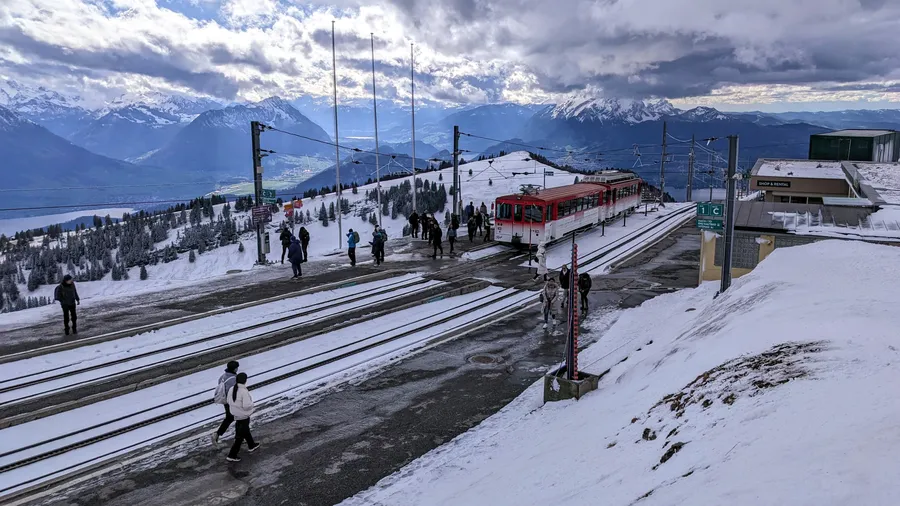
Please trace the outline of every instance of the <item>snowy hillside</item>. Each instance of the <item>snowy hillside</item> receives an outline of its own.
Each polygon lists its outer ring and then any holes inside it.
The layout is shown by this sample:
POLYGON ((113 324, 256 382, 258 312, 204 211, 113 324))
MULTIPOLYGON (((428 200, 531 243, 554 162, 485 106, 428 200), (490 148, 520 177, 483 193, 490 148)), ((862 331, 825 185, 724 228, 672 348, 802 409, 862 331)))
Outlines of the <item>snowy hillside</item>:
POLYGON ((598 390, 580 400, 541 405, 542 384, 536 384, 498 414, 343 504, 347 506, 521 505, 566 502, 615 506, 730 505, 891 505, 900 503, 900 489, 894 473, 900 438, 896 423, 900 413, 893 386, 900 382, 900 347, 897 343, 899 293, 891 288, 900 282, 900 249, 857 242, 830 241, 776 250, 752 273, 736 280, 730 290, 713 301, 717 284, 652 299, 639 308, 622 312, 611 327, 603 320, 588 320, 601 339, 578 357, 582 370, 605 374, 598 390))
MULTIPOLYGON (((195 262, 190 262, 188 253, 180 253, 176 259, 147 266, 148 280, 139 280, 139 267, 128 268, 128 279, 113 281, 111 271, 97 281, 80 281, 78 285, 83 302, 178 287, 225 275, 230 271, 245 271, 253 269, 256 258, 255 232, 247 232, 238 237, 245 250, 240 252, 238 243, 228 243, 195 255, 195 262)), ((473 162, 460 166, 463 202, 472 201, 478 206, 484 201, 489 208, 498 196, 518 192, 521 184, 543 184, 542 164, 521 161, 529 155, 525 152, 516 152, 493 160, 491 165, 487 161, 473 162), (512 172, 533 171, 537 169, 538 176, 513 176, 512 172)), ((325 261, 334 267, 350 266, 344 253, 347 238, 338 236, 338 226, 331 218, 325 226, 317 217, 323 204, 326 210, 338 203, 335 193, 321 197, 303 199, 303 215, 309 212, 312 219, 306 226, 311 236, 309 255, 312 262, 325 261)), ((341 196, 349 202, 349 210, 342 217, 342 229, 345 235, 351 228, 359 231, 364 245, 370 240, 373 227, 369 221, 378 211, 376 202, 366 200, 366 192, 376 189, 374 184, 359 187, 357 195, 348 189, 341 196)), ((402 249, 403 228, 408 223, 402 213, 392 219, 392 202, 385 202, 389 212, 381 218, 390 240, 396 249, 402 249)), ((281 249, 277 232, 285 220, 284 213, 273 214, 273 221, 266 227, 270 234, 270 262, 280 262, 281 249)), ((54 286, 46 283, 33 291, 27 291, 28 270, 24 267, 18 285, 19 293, 25 297, 51 297, 54 286)), ((452 178, 452 168, 418 175, 417 180, 449 189, 452 178)), ((161 251, 167 246, 173 245, 189 232, 190 224, 178 224, 167 231, 166 239, 153 244, 154 249, 161 251)), ((547 177, 547 187, 573 184, 575 175, 555 169, 555 175, 547 177)), ((249 213, 230 211, 239 232, 249 218, 249 213)), ((222 218, 224 204, 214 205, 214 216, 202 218, 203 225, 222 218)), ((382 182, 383 191, 410 181, 411 176, 382 182)), ((435 209, 437 218, 442 224, 452 205, 449 196, 442 209, 435 209)), ((357 256, 360 262, 371 261, 369 251, 361 246, 357 256)), ((28 309, 38 317, 55 308, 28 309)), ((68 266, 62 264, 58 268, 60 274, 67 273, 68 266)), ((39 218, 28 220, 28 226, 35 227, 39 218)), ((273 268, 284 268, 286 276, 290 268, 278 265, 273 268)), ((36 238, 32 244, 39 246, 42 240, 36 238)), ((110 256, 118 259, 118 252, 113 250, 110 256)), ((409 257, 387 257, 388 261, 409 257)), ((298 223, 293 231, 300 230, 298 223)), ((287 200, 291 195, 281 196, 287 200)))
POLYGON ((554 119, 570 119, 574 118, 580 121, 637 123, 656 120, 663 116, 674 115, 677 111, 667 100, 634 100, 606 98, 598 98, 583 94, 574 94, 544 113, 554 119))

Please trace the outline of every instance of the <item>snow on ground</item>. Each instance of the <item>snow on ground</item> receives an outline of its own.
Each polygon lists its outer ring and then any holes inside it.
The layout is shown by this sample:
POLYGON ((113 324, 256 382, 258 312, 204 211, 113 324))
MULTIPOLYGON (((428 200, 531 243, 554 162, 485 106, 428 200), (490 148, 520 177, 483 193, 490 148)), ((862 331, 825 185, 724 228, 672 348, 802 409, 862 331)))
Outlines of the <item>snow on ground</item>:
MULTIPOLYGON (((257 259, 256 234, 252 232, 241 236, 245 251, 240 253, 237 245, 229 245, 198 254, 194 263, 190 263, 186 253, 173 262, 147 267, 149 278, 141 282, 138 268, 129 269, 130 280, 112 281, 110 272, 101 281, 77 283, 83 306, 95 302, 192 285, 236 271, 258 270, 254 266, 257 259)), ((523 151, 495 158, 490 165, 487 161, 476 161, 460 166, 460 173, 463 201, 467 205, 471 200, 477 207, 483 202, 490 208, 497 197, 518 192, 521 184, 543 184, 542 164, 521 161, 529 155, 523 151), (525 170, 539 173, 533 176, 511 175, 525 170)), ((374 227, 357 214, 358 208, 365 207, 365 192, 376 188, 373 184, 359 187, 357 195, 346 189, 342 196, 351 202, 352 212, 342 217, 341 236, 336 221, 324 226, 318 221, 305 225, 311 236, 308 252, 311 262, 324 261, 329 263, 329 268, 342 268, 350 264, 346 256, 347 234, 351 228, 360 233, 361 243, 357 248, 358 263, 371 260, 369 244, 374 227)), ((41 321, 59 312, 59 307, 47 306, 28 310, 0 314, 0 325, 41 321)), ((273 221, 268 224, 270 251, 266 259, 280 264, 282 250, 279 238, 279 230, 285 220, 284 212, 273 214, 273 221)), ((389 253, 395 247, 403 251, 402 233, 407 221, 402 215, 395 219, 382 215, 383 225, 389 236, 389 253)), ((303 200, 302 213, 308 211, 315 218, 322 204, 328 209, 331 203, 337 204, 336 194, 303 200)), ((416 179, 451 186, 453 168, 419 174, 416 179)), ((554 169, 555 174, 546 178, 548 188, 572 184, 576 175, 554 169)), ((30 293, 25 285, 19 285, 22 295, 34 297, 47 296, 52 298, 55 286, 45 285, 30 293)), ((410 177, 381 182, 385 189, 412 179, 410 177)), ((158 249, 175 240, 179 228, 170 231, 168 241, 157 244, 158 249)), ((390 261, 411 260, 417 257, 409 255, 390 255, 390 261)), ((249 213, 232 213, 240 220, 245 220, 249 213)), ((215 205, 216 216, 221 215, 223 205, 215 205)), ((446 211, 452 210, 452 202, 448 196, 446 211)), ((437 218, 443 225, 444 215, 441 211, 437 218)), ((284 266, 286 277, 291 270, 284 266)), ((369 203, 373 211, 377 205, 369 203)), ((293 232, 300 231, 297 224, 293 232)))
MULTIPOLYGON (((576 239, 580 261, 595 255, 598 249, 603 248, 632 234, 638 233, 640 229, 651 225, 660 218, 695 205, 690 203, 680 203, 678 204, 669 204, 663 208, 649 207, 645 217, 642 206, 639 212, 627 217, 624 223, 621 219, 609 224, 604 228, 596 227, 587 232, 578 234, 576 239)), ((563 264, 571 262, 571 241, 561 241, 551 245, 546 250, 548 269, 559 269, 563 264)), ((654 236, 646 240, 651 242, 659 238, 654 236)), ((527 261, 521 265, 527 266, 527 261)))
POLYGON ((124 214, 134 212, 133 208, 106 208, 102 209, 90 209, 57 214, 17 218, 0 219, 0 234, 10 237, 17 232, 38 228, 46 227, 52 225, 65 223, 83 217, 88 217, 97 216, 104 217, 107 215, 114 219, 120 219, 124 214))
POLYGON ((896 455, 900 445, 900 407, 893 389, 900 381, 900 345, 897 340, 900 269, 900 248, 850 241, 827 241, 776 250, 752 272, 736 280, 728 292, 713 300, 717 283, 652 299, 641 307, 623 312, 615 324, 578 358, 582 369, 597 374, 609 369, 598 389, 580 400, 541 405, 542 385, 539 381, 495 416, 345 502, 343 506, 391 506, 552 504, 563 501, 583 504, 626 505, 890 505, 900 503, 900 485, 895 478, 896 455))

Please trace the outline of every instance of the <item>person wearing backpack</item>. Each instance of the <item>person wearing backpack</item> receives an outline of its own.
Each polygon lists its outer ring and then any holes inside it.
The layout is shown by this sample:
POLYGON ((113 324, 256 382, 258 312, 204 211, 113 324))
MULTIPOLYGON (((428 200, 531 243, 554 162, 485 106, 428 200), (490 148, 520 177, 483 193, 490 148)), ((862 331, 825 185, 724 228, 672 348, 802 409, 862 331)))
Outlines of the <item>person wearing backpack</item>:
POLYGON ((305 227, 301 227, 299 231, 299 238, 301 243, 302 251, 302 262, 308 262, 308 247, 310 240, 310 235, 308 231, 305 227))
POLYGON ((295 237, 291 237, 291 244, 288 251, 288 258, 291 264, 293 272, 293 276, 292 279, 296 279, 302 277, 302 270, 301 266, 303 257, 302 247, 300 241, 295 237))
POLYGON ((291 231, 286 227, 288 226, 283 226, 279 237, 283 248, 282 250, 281 263, 284 264, 285 256, 290 246, 291 242, 291 231))
POLYGON ((419 224, 419 215, 414 209, 408 219, 410 226, 411 238, 418 238, 419 224))
POLYGON ((250 429, 250 418, 254 411, 254 404, 251 396, 246 386, 248 376, 244 373, 239 373, 235 379, 235 384, 229 392, 227 396, 227 401, 235 420, 235 440, 230 450, 226 460, 230 462, 241 462, 238 453, 243 442, 246 441, 248 446, 248 451, 252 453, 259 448, 260 444, 254 441, 250 429))
POLYGON ((582 312, 587 314, 588 308, 588 295, 591 289, 592 285, 592 281, 588 273, 581 273, 578 278, 578 287, 580 295, 581 304, 582 312))
POLYGON ((353 231, 353 229, 350 229, 347 235, 348 241, 348 256, 351 262, 351 266, 355 266, 356 262, 356 246, 360 240, 358 233, 353 231))
POLYGON ((218 446, 219 439, 227 430, 234 420, 234 417, 227 402, 227 394, 231 388, 235 386, 237 371, 240 364, 236 361, 230 361, 226 366, 225 372, 219 379, 214 395, 214 402, 218 404, 224 405, 225 417, 219 427, 215 430, 211 436, 213 445, 218 446))

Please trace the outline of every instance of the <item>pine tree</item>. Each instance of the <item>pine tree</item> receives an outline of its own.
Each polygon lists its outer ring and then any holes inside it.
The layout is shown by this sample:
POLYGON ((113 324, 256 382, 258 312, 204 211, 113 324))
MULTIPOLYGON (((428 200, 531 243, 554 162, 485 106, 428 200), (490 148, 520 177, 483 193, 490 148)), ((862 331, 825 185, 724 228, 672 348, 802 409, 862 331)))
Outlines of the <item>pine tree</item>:
POLYGON ((473 170, 470 168, 468 172, 469 176, 472 176, 473 174, 473 170))
POLYGON ((319 221, 321 222, 323 226, 328 226, 328 215, 324 202, 321 205, 318 216, 319 221))
POLYGON ((306 211, 304 224, 305 223, 306 224, 312 223, 313 220, 312 219, 311 214, 309 209, 306 210, 306 211))
POLYGON ((358 194, 358 187, 355 181, 352 184, 352 194, 358 194))
POLYGON ((242 242, 239 243, 238 251, 241 253, 243 253, 245 250, 245 248, 242 242))
POLYGON ((489 186, 492 186, 493 182, 492 184, 492 179, 489 179, 489 183, 488 181, 489 186))
POLYGON ((439 181, 443 181, 443 177, 442 173, 439 173, 438 179, 439 181))
POLYGON ((141 264, 140 273, 140 280, 147 280, 148 278, 148 274, 145 266, 141 264))
POLYGON ((334 201, 329 204, 328 214, 328 218, 333 221, 337 220, 336 219, 335 208, 334 201))
POLYGON ((196 260, 196 255, 193 249, 191 249, 189 255, 189 261, 190 263, 194 263, 196 260))

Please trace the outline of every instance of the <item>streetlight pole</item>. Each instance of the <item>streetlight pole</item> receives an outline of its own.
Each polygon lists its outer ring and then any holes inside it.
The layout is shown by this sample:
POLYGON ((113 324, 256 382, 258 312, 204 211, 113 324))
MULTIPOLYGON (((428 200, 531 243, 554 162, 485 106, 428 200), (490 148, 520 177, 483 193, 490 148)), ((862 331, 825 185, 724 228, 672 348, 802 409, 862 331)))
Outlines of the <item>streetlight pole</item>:
MULTIPOLYGON (((340 180, 340 152, 338 128, 338 113, 337 90, 336 67, 335 34, 335 21, 332 21, 332 42, 333 64, 333 80, 334 102, 334 119, 336 162, 336 193, 338 210, 340 210, 341 185, 340 180)), ((342 213, 338 212, 337 214, 338 232, 338 249, 341 249, 343 242, 341 217, 342 213)))
POLYGON ((370 33, 371 41, 372 69, 373 93, 373 109, 375 133, 375 151, 376 173, 376 185, 378 209, 378 218, 379 226, 382 226, 382 206, 381 199, 380 176, 379 147, 377 112, 376 82, 374 48, 374 33, 370 33))

